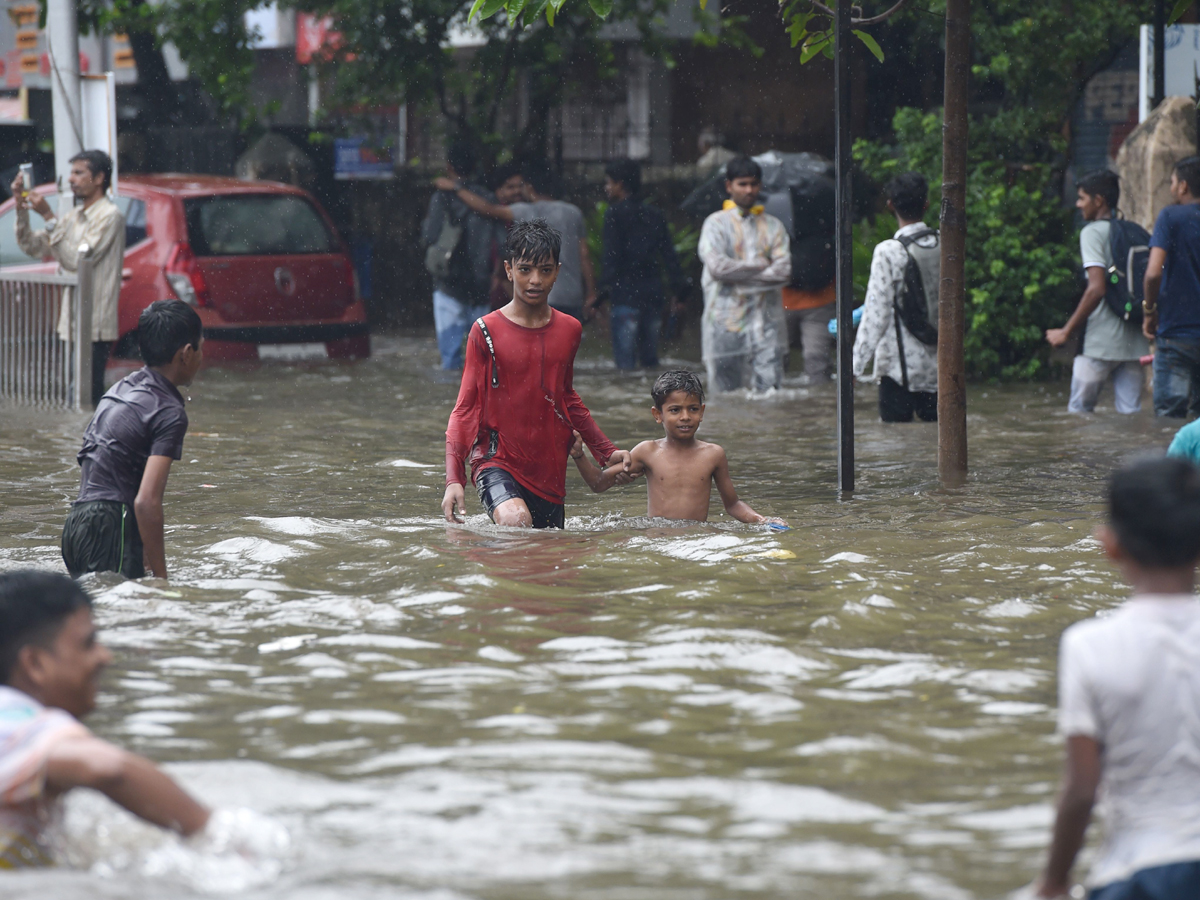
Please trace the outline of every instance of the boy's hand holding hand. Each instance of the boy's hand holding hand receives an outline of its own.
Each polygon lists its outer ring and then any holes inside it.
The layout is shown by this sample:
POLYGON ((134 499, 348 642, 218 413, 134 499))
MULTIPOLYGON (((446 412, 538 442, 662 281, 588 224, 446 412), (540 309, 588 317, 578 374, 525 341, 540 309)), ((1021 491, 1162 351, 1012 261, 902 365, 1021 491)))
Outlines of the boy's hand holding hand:
POLYGON ((447 484, 441 506, 446 522, 461 523, 465 521, 465 501, 463 484, 455 483, 447 484))

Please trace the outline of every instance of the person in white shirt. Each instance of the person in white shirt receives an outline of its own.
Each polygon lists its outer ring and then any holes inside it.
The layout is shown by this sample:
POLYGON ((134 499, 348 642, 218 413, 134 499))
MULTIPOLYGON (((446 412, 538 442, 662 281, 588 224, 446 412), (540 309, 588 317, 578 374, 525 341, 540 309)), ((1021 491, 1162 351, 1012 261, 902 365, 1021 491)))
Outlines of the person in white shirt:
POLYGON ((1066 630, 1061 641, 1059 672, 1059 730, 1066 740, 1066 765, 1048 861, 1035 889, 1038 898, 1071 896, 1070 872, 1085 835, 1097 796, 1101 797, 1106 836, 1089 874, 1090 900, 1194 900, 1200 896, 1200 603, 1195 593, 1195 571, 1200 553, 1200 470, 1183 458, 1160 458, 1133 463, 1114 474, 1109 487, 1109 523, 1096 533, 1107 555, 1132 588, 1132 598, 1110 615, 1077 623, 1066 630))
POLYGON ((47 829, 60 818, 62 797, 70 790, 81 787, 98 791, 142 819, 187 837, 204 831, 211 813, 150 761, 96 737, 79 720, 94 709, 100 675, 112 657, 97 637, 90 596, 67 575, 37 570, 18 570, 0 573, 0 870, 46 866, 55 860, 47 829))
MULTIPOLYGON (((49 256, 57 261, 60 272, 75 273, 78 268, 80 247, 89 246, 93 265, 93 353, 92 406, 96 405, 105 392, 104 375, 111 345, 118 335, 118 306, 125 246, 125 225, 123 215, 108 194, 111 187, 112 161, 102 150, 86 150, 72 157, 68 182, 77 205, 59 220, 44 196, 36 193, 26 193, 20 175, 11 185, 16 209, 15 234, 18 245, 25 254, 38 259, 49 256), (38 213, 46 222, 46 228, 36 230, 30 228, 29 209, 38 213)), ((65 341, 70 339, 71 317, 70 313, 71 295, 69 289, 65 294, 58 325, 59 337, 65 341)))
POLYGON ((1148 343, 1141 331, 1140 323, 1123 321, 1106 301, 1108 272, 1112 265, 1111 230, 1120 194, 1118 175, 1105 169, 1085 174, 1077 183, 1077 206, 1086 223, 1080 234, 1081 257, 1087 280, 1087 286, 1075 310, 1062 328, 1047 329, 1046 338, 1052 347, 1063 347, 1075 331, 1084 330, 1081 352, 1074 359, 1068 408, 1069 412, 1094 412, 1100 390, 1108 380, 1112 380, 1115 408, 1118 413, 1129 414, 1140 411, 1144 378, 1140 358, 1149 352, 1148 343))
POLYGON ((740 156, 727 163, 725 187, 729 197, 722 209, 709 215, 702 226, 697 251, 703 266, 702 356, 707 368, 709 391, 716 393, 748 388, 757 394, 781 387, 783 363, 787 350, 787 333, 782 302, 782 287, 788 283, 792 271, 788 234, 782 222, 766 212, 761 202, 762 168, 749 157, 740 156))
POLYGON ((913 422, 914 414, 923 421, 936 421, 938 380, 936 323, 940 262, 939 233, 923 223, 928 206, 928 181, 917 172, 900 173, 885 186, 888 209, 896 216, 899 227, 892 239, 880 242, 874 250, 862 319, 854 342, 852 370, 861 379, 873 360, 873 380, 879 383, 879 410, 883 422, 913 422), (917 266, 923 291, 912 301, 923 306, 917 323, 906 318, 906 277, 910 264, 917 266))

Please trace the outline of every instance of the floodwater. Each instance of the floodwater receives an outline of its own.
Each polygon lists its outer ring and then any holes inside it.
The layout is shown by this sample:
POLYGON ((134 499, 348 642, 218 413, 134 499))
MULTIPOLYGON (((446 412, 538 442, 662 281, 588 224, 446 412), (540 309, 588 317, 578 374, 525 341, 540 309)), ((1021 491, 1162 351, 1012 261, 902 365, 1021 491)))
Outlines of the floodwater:
MULTIPOLYGON (((1061 750, 1053 726, 1057 640, 1066 625, 1118 605, 1125 593, 1092 540, 1106 474, 1128 453, 1165 446, 1172 432, 1150 416, 1067 416, 1064 385, 973 387, 970 396, 971 482, 956 492, 937 488, 934 426, 881 426, 869 386, 858 393, 858 492, 847 502, 835 497, 833 389, 792 387, 771 399, 720 398, 709 405, 700 436, 725 445, 738 491, 760 512, 787 517, 795 529, 779 535, 714 514, 711 523, 687 527, 646 519, 644 483, 593 496, 571 470, 566 532, 523 533, 491 527, 470 491, 465 527, 442 522, 443 433, 457 384, 436 370, 431 338, 381 338, 370 362, 207 369, 188 393, 191 430, 167 490, 169 588, 89 575, 104 636, 117 655, 92 725, 99 734, 162 762, 196 794, 231 813, 228 843, 195 849, 139 826, 96 795, 71 797, 61 852, 76 868, 1 876, 5 898, 178 898, 210 893, 279 900, 764 900, 782 897, 997 899, 1032 879, 1044 858, 1061 750)), ((57 538, 79 476, 74 460, 86 417, 0 407, 0 567, 61 567, 57 538)), ((617 374, 593 344, 577 368, 576 386, 606 432, 622 447, 655 435, 646 377, 617 374)))

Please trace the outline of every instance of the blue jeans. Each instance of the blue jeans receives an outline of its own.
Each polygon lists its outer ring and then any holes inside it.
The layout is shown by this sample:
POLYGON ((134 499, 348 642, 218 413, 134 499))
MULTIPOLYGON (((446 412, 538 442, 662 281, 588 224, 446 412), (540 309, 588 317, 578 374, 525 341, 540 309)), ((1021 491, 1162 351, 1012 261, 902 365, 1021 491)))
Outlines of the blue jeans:
POLYGON ((1200 862, 1186 862, 1141 869, 1128 879, 1103 886, 1089 891, 1088 900, 1192 900, 1200 896, 1200 862))
POLYGON ((644 309, 629 306, 613 305, 610 319, 614 360, 619 368, 632 369, 638 366, 651 367, 658 365, 657 346, 662 311, 657 307, 644 309))
POLYGON ((434 318, 442 369, 461 369, 463 365, 463 348, 464 340, 475 319, 486 314, 489 310, 486 305, 469 307, 448 294, 435 289, 433 297, 434 318))
POLYGON ((1156 342, 1153 366, 1153 395, 1155 414, 1159 416, 1185 418, 1189 412, 1200 412, 1200 340, 1180 340, 1158 337, 1156 342))

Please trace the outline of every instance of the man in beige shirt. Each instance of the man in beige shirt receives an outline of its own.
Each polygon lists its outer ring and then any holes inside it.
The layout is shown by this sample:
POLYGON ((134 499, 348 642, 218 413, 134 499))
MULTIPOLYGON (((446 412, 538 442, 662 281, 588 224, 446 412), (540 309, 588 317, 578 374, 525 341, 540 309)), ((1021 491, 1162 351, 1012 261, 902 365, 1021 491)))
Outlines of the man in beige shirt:
MULTIPOLYGON (((85 244, 90 248, 93 265, 93 407, 104 394, 104 374, 111 343, 118 337, 118 303, 125 245, 124 218, 116 205, 105 195, 111 183, 112 163, 110 157, 101 150, 89 150, 72 157, 68 181, 77 205, 59 220, 43 195, 25 192, 20 176, 11 184, 16 206, 15 232, 18 245, 25 254, 38 258, 52 256, 58 263, 60 271, 73 274, 77 271, 80 247, 85 244), (46 227, 36 231, 30 228, 28 211, 30 207, 46 220, 46 227)), ((66 341, 70 338, 72 294, 66 292, 58 326, 59 337, 66 341)))

